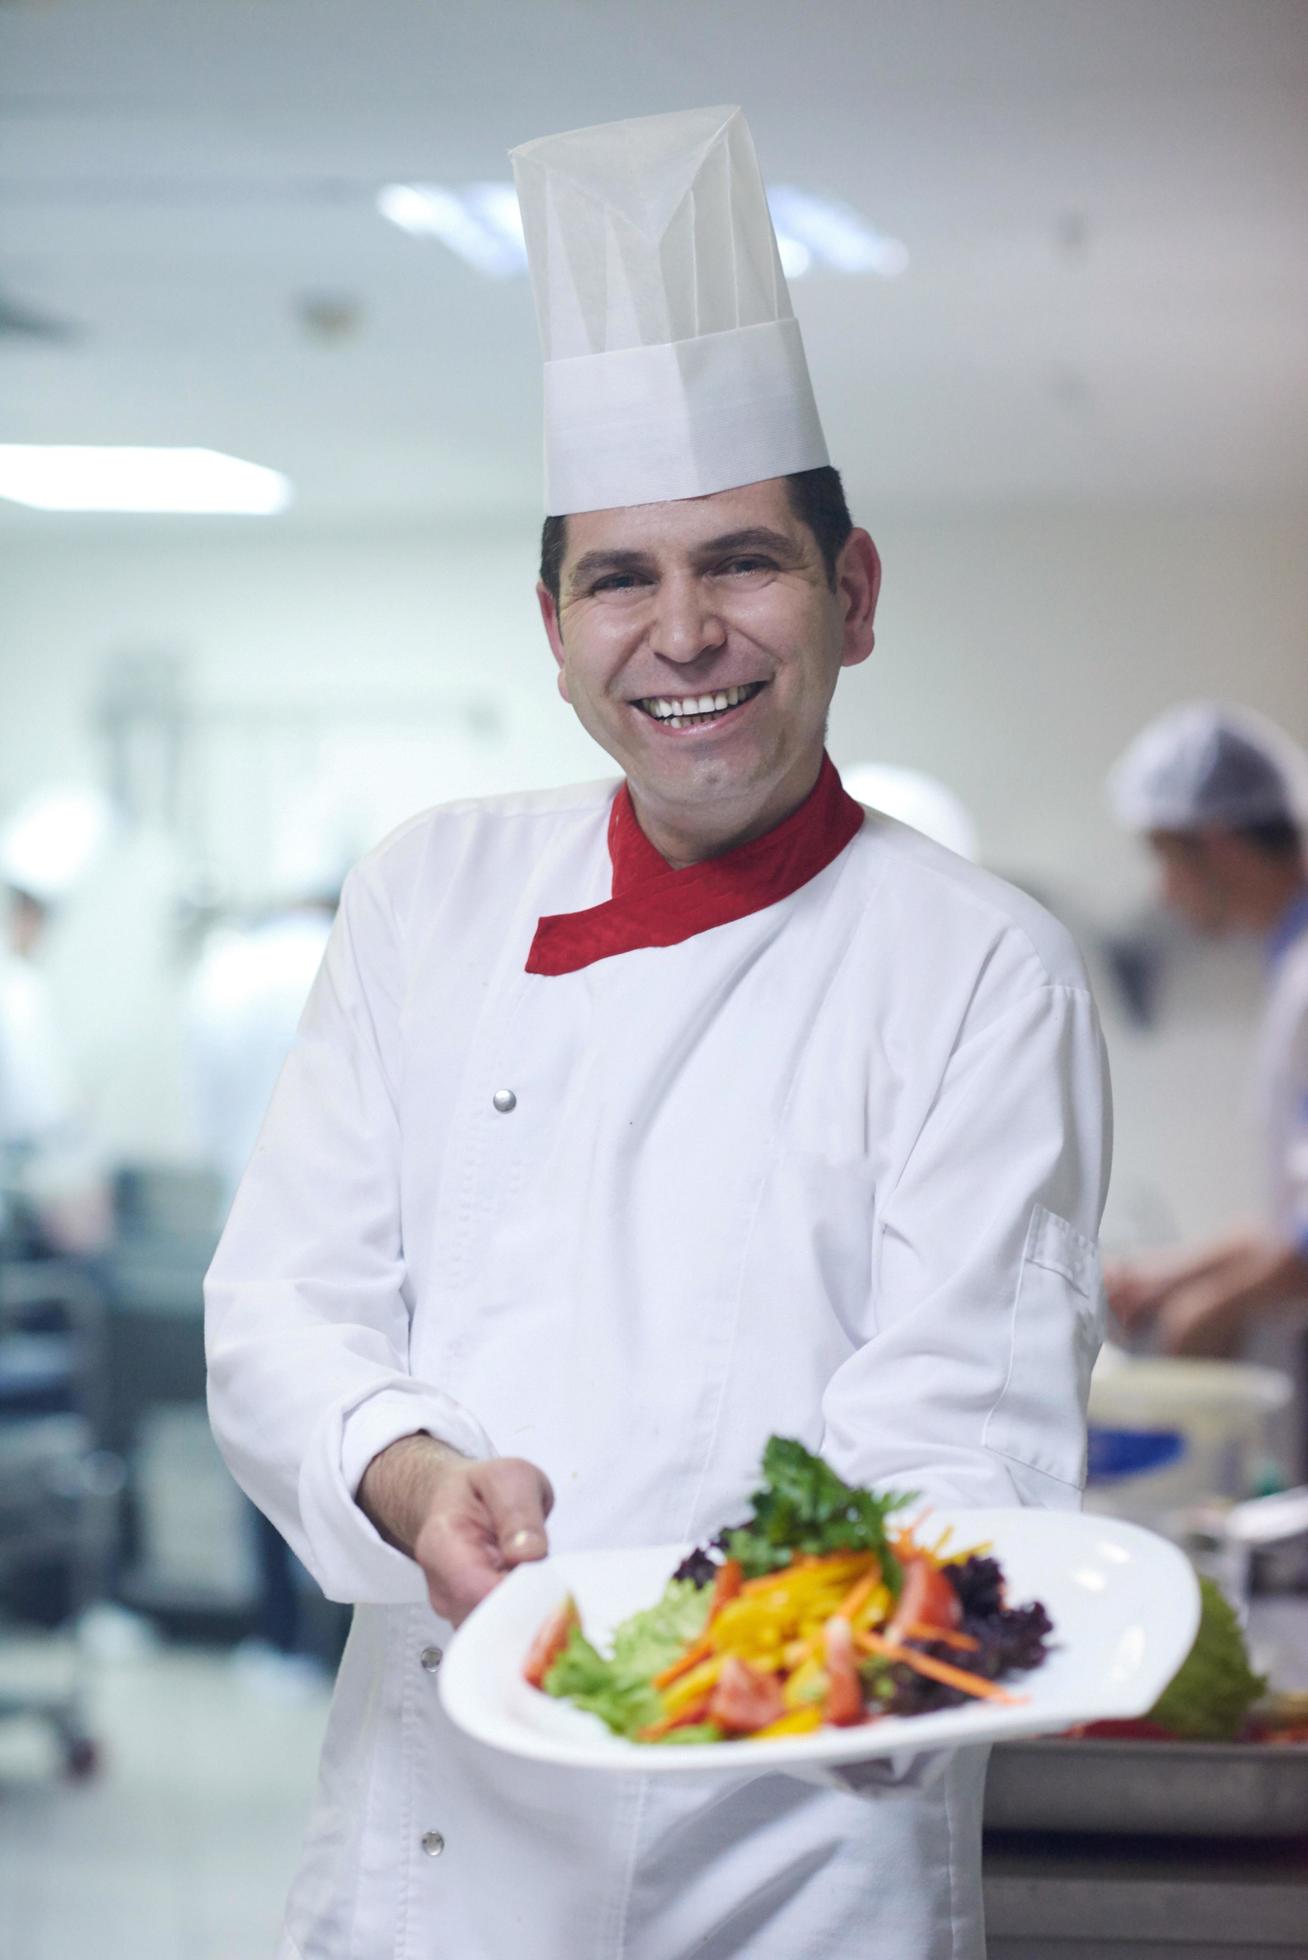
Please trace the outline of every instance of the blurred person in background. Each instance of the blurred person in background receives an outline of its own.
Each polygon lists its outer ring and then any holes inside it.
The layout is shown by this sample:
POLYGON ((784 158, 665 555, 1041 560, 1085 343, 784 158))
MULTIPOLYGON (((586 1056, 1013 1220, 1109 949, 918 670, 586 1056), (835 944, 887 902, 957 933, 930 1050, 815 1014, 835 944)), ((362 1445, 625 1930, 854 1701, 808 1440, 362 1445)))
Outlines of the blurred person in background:
POLYGON ((703 1540, 740 1512, 770 1432, 803 1438, 851 1482, 913 1489, 928 1501, 1075 1508, 1084 1474, 1086 1389, 1099 1334, 1097 1234, 1109 1154, 1102 1039, 1081 963, 1066 934, 1036 904, 905 825, 872 817, 844 789, 823 744, 836 681, 871 655, 880 564, 830 465, 745 120, 726 109, 638 119, 531 143, 514 158, 547 349, 547 490, 538 599, 563 698, 620 769, 619 780, 447 805, 412 818, 350 872, 328 952, 207 1282, 210 1415, 226 1461, 335 1598, 356 1602, 322 1753, 318 1801, 288 1909, 279 1960, 382 1960, 403 1950, 474 1960, 681 1960, 690 1953, 982 1960, 981 1749, 822 1777, 586 1777, 475 1744, 450 1719, 436 1688, 445 1641, 509 1570, 548 1551, 703 1540))
POLYGON ((62 1256, 90 1260, 106 1249, 113 1229, 109 1185, 85 1109, 77 1093, 68 1050, 42 966, 42 950, 59 908, 90 869, 109 822, 99 799, 79 791, 51 791, 34 797, 14 812, 0 833, 0 906, 3 910, 3 938, 0 942, 0 1231, 10 1257, 62 1256))
POLYGON ((1252 1324, 1273 1318, 1308 1319, 1308 864, 1305 859, 1305 813, 1308 809, 1308 758, 1282 731, 1246 710, 1201 701, 1169 710, 1147 726, 1124 753, 1110 778, 1110 794, 1118 819, 1146 840, 1156 862, 1161 901, 1201 934, 1256 934, 1265 945, 1267 993, 1258 1073, 1270 1203, 1263 1224, 1195 1246, 1146 1255, 1110 1266, 1105 1275, 1110 1308, 1126 1329, 1153 1322, 1161 1349, 1176 1355, 1228 1356, 1252 1324))
MULTIPOLYGON (((225 1218, 257 1141, 259 1131, 327 945, 339 895, 344 863, 321 834, 299 833, 282 841, 275 854, 269 882, 283 896, 259 919, 246 923, 227 921, 213 928, 205 941, 191 981, 187 1006, 188 1043, 196 1127, 206 1160, 218 1176, 221 1214, 225 1218)), ((258 1588, 256 1632, 236 1649, 236 1661, 251 1685, 275 1695, 295 1695, 318 1688, 326 1678, 322 1661, 304 1649, 303 1593, 313 1582, 280 1533, 257 1507, 243 1500, 254 1552, 258 1588)))

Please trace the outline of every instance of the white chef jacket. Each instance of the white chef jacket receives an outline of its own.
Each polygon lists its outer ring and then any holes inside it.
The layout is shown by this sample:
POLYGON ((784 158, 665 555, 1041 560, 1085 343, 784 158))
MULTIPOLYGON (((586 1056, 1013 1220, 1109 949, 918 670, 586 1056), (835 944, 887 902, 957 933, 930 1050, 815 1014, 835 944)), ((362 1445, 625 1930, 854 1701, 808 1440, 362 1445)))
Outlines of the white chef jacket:
POLYGON ((1101 1036, 1081 965, 1067 935, 1033 902, 903 826, 871 815, 834 861, 786 899, 668 947, 644 947, 551 977, 523 970, 538 919, 608 899, 610 783, 438 808, 404 826, 351 873, 325 961, 207 1283, 211 1418, 226 1461, 332 1597, 357 1603, 278 1960, 853 1960, 981 1960, 980 1816, 984 1755, 960 1751, 937 1781, 859 1796, 777 1775, 711 1780, 587 1776, 519 1762, 465 1740, 443 1717, 433 1667, 449 1632, 430 1610, 420 1568, 381 1540, 353 1499, 364 1466, 382 1446, 421 1427, 472 1455, 525 1455, 551 1477, 556 1548, 700 1541, 740 1514, 770 1432, 799 1436, 852 1481, 907 1486, 947 1503, 1077 1506, 1084 1472, 1084 1400, 1102 1325, 1095 1239, 1107 1177, 1106 1083, 1101 1036))
POLYGON ((1273 934, 1269 950, 1270 985, 1262 1033, 1260 1073, 1273 1227, 1283 1242, 1308 1258, 1308 901, 1305 897, 1290 909, 1273 934))

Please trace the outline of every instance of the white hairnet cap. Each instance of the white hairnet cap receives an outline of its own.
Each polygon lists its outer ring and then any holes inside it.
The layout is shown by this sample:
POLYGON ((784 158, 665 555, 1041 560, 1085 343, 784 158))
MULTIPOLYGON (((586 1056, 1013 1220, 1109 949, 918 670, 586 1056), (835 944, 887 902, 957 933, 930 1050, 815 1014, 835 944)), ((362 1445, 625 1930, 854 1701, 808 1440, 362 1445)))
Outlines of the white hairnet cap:
POLYGON ((841 772, 842 783, 850 796, 908 825, 961 856, 975 862, 979 856, 979 842, 975 822, 961 799, 942 782, 927 773, 906 767, 877 763, 861 763, 841 772))
POLYGON ((620 121, 539 139, 511 151, 544 356, 546 510, 555 515, 691 497, 826 464, 829 460, 749 129, 739 108, 728 106, 620 121))
POLYGON ((1308 820, 1308 756, 1278 727, 1250 710, 1204 701, 1175 706, 1148 724, 1135 738, 1110 773, 1108 787, 1113 810, 1121 823, 1135 830, 1188 831, 1210 826, 1236 827, 1285 820, 1300 826, 1308 820))

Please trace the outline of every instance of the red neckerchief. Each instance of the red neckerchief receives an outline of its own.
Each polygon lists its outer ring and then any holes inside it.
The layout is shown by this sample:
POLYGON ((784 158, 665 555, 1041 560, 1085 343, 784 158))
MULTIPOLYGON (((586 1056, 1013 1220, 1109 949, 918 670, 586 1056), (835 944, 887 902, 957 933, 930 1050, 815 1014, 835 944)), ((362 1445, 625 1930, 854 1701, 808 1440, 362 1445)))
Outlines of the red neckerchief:
POLYGON ((611 807, 607 837, 613 869, 612 896, 606 901, 581 911, 540 918, 526 964, 526 971, 551 977, 576 971, 599 960, 636 949, 669 946, 775 904, 806 884, 838 856, 862 826, 865 810, 844 791, 834 766, 825 753, 817 782, 805 801, 770 833, 678 871, 670 867, 640 829, 626 783, 619 788, 611 807))

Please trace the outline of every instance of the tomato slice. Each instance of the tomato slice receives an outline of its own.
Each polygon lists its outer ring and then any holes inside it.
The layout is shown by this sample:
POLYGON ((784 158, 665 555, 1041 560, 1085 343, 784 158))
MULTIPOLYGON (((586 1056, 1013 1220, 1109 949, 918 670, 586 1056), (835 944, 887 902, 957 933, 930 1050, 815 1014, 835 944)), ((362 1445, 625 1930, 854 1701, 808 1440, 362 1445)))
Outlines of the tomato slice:
POLYGON ((774 1677, 757 1669, 733 1654, 726 1659, 709 1704, 707 1718, 730 1734, 749 1734, 779 1719, 786 1712, 780 1687, 774 1677))
POLYGON ((572 1596, 568 1595, 559 1607, 555 1609, 540 1627, 528 1652, 523 1668, 523 1678, 534 1687, 542 1689, 545 1677, 567 1643, 571 1630, 580 1625, 580 1616, 572 1596))
POLYGON ((951 1631, 962 1623, 962 1607, 954 1587, 944 1571, 925 1558, 915 1557, 905 1561, 902 1590, 892 1619, 885 1631, 888 1638, 899 1640, 910 1625, 936 1626, 951 1631))
POLYGON ((847 1619, 836 1614, 827 1622, 824 1631, 825 1660, 828 1682, 824 1711, 826 1721, 838 1726, 850 1726, 864 1721, 865 1709, 862 1687, 857 1667, 852 1629, 847 1619))

